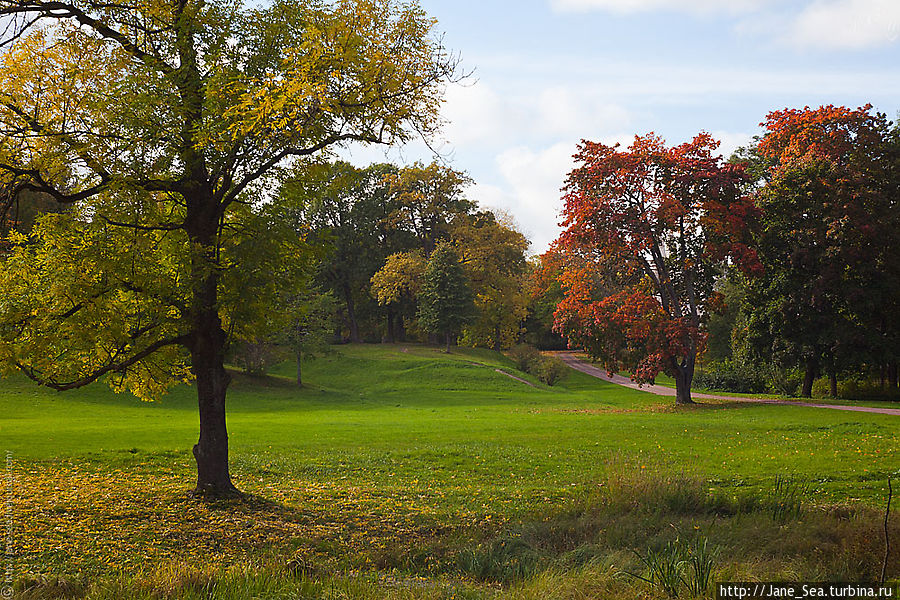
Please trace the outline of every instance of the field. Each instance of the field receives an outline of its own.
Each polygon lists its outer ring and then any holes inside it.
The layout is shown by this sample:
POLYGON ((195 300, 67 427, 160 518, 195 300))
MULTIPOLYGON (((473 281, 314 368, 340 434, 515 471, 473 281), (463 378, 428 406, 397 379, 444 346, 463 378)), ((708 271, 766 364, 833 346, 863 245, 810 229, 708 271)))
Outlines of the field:
MULTIPOLYGON (((888 478, 900 469, 900 417, 799 407, 718 403, 675 409, 671 400, 614 386, 573 371, 550 389, 518 372, 506 358, 488 351, 458 350, 448 356, 425 346, 341 346, 335 354, 305 364, 305 389, 291 384, 292 364, 281 365, 267 378, 236 375, 228 396, 232 476, 246 498, 211 503, 188 495, 194 468, 190 450, 197 436, 196 400, 189 385, 177 389, 157 403, 144 403, 99 385, 59 395, 14 378, 0 382, 0 449, 6 452, 7 567, 19 598, 600 598, 666 597, 672 593, 651 566, 667 558, 697 556, 706 541, 713 580, 876 580, 884 564, 883 515, 888 478), (534 388, 495 371, 499 368, 532 381, 534 388)), ((897 550, 886 564, 889 578, 900 576, 897 550)), ((890 534, 900 543, 900 528, 893 519, 890 534)))

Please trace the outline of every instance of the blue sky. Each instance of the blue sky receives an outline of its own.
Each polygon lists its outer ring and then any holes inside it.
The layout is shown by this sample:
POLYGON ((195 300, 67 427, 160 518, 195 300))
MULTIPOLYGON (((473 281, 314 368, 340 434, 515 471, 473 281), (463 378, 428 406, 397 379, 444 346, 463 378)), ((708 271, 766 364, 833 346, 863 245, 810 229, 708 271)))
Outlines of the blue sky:
MULTIPOLYGON (((437 20, 446 45, 460 56, 462 71, 474 71, 469 80, 448 88, 442 113, 447 122, 437 146, 448 165, 467 172, 476 182, 467 195, 482 205, 507 212, 532 241, 532 252, 542 252, 558 233, 560 190, 579 139, 627 143, 634 135, 655 131, 672 144, 682 143, 703 129, 721 140, 725 155, 760 132, 758 125, 770 110, 827 104, 859 106, 868 102, 895 119, 900 105, 900 0, 522 0, 514 2, 487 0, 420 0, 424 9, 437 20)), ((422 143, 388 152, 387 159, 399 163, 433 159, 422 143)), ((352 150, 351 160, 361 163, 385 159, 383 150, 352 150)))

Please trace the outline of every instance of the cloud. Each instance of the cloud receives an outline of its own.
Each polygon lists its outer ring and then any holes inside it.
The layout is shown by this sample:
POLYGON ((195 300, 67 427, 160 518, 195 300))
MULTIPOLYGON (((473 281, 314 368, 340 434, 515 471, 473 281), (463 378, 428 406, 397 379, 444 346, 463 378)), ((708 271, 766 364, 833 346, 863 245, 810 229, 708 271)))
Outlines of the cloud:
POLYGON ((827 49, 863 49, 891 44, 900 39, 900 0, 807 0, 803 3, 788 4, 765 0, 549 0, 552 10, 561 13, 584 13, 598 11, 621 15, 660 12, 677 13, 706 16, 721 15, 734 19, 733 30, 738 33, 755 35, 759 37, 779 40, 795 47, 827 49))
POLYGON ((767 4, 769 0, 609 0, 551 0, 551 7, 558 12, 578 12, 603 11, 621 14, 628 14, 657 11, 684 12, 695 14, 727 13, 732 14, 749 11, 767 4))
POLYGON ((840 49, 860 49, 888 44, 896 41, 900 35, 900 2, 893 0, 820 0, 808 5, 797 17, 791 32, 791 42, 800 46, 840 49))
POLYGON ((512 147, 500 153, 495 160, 497 170, 503 179, 499 184, 476 184, 470 192, 469 197, 485 207, 502 209, 507 212, 516 220, 532 243, 531 252, 542 253, 559 234, 559 214, 562 207, 561 190, 567 175, 574 165, 572 157, 577 145, 573 142, 559 142, 538 150, 523 146, 512 147))
POLYGON ((713 131, 709 133, 714 138, 720 141, 720 145, 718 151, 724 159, 728 159, 738 148, 748 146, 753 142, 753 135, 746 133, 739 133, 720 131, 713 131))
POLYGON ((444 134, 449 143, 457 147, 484 145, 506 147, 513 143, 549 143, 557 140, 596 135, 626 126, 631 120, 630 112, 621 105, 607 101, 602 90, 589 86, 548 85, 526 94, 509 93, 501 96, 485 83, 478 82, 468 86, 453 86, 448 89, 442 114, 448 123, 444 134))

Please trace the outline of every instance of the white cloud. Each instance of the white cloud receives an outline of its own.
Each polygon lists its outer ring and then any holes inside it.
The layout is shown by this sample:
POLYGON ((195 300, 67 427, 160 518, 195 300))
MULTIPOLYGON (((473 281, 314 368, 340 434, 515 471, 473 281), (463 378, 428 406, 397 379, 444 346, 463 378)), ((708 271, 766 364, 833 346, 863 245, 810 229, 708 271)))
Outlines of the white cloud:
POLYGON ((734 18, 733 29, 740 34, 751 34, 770 39, 780 39, 794 46, 827 49, 862 49, 894 43, 900 38, 900 0, 806 0, 802 3, 790 4, 765 0, 549 0, 553 11, 564 13, 582 13, 598 11, 621 15, 656 12, 683 13, 695 15, 722 15, 734 18))
POLYGON ((728 159, 738 148, 750 145, 753 140, 753 135, 746 133, 737 133, 721 131, 713 131, 709 133, 714 138, 720 141, 720 145, 718 151, 724 159, 728 159))
POLYGON ((479 202, 482 206, 501 209, 508 212, 519 224, 532 243, 531 252, 542 253, 559 234, 559 214, 562 207, 561 190, 567 175, 574 165, 572 158, 577 145, 572 141, 559 143, 537 150, 524 146, 509 148, 498 155, 495 162, 502 179, 500 185, 478 184, 472 188, 469 197, 479 202))
POLYGON ((895 0, 820 0, 809 5, 798 15, 791 33, 791 41, 797 45, 825 48, 848 49, 857 49, 882 45, 897 41, 900 30, 900 2, 895 0))
POLYGON ((448 89, 442 114, 448 122, 444 135, 449 143, 456 147, 492 145, 505 147, 513 143, 537 142, 548 143, 563 139, 595 136, 625 126, 631 119, 629 111, 619 105, 605 100, 603 91, 596 87, 552 85, 536 89, 532 93, 500 95, 483 82, 467 86, 453 86, 448 89))
POLYGON ((697 14, 722 13, 737 13, 752 10, 768 3, 768 0, 620 0, 551 0, 551 7, 558 12, 587 12, 597 10, 623 14, 627 14, 662 10, 674 12, 685 12, 697 14))

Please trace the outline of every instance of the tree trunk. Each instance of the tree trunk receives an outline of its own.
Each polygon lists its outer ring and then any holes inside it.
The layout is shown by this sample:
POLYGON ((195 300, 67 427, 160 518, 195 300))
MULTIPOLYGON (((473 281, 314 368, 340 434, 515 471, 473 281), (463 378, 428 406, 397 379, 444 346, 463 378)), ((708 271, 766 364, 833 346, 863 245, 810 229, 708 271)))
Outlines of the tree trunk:
POLYGON ((389 304, 387 310, 386 322, 387 328, 386 335, 383 342, 394 344, 396 340, 395 332, 394 327, 394 315, 393 310, 389 304))
POLYGON ((676 404, 680 405, 689 404, 695 404, 691 397, 691 386, 693 375, 693 365, 676 365, 674 371, 674 377, 676 385, 676 404))
POLYGON ((838 394, 837 377, 836 373, 832 371, 829 374, 829 380, 830 396, 833 398, 837 398, 838 394))
POLYGON ((494 337, 493 350, 499 353, 502 349, 502 341, 501 339, 502 335, 501 326, 498 324, 495 328, 494 337))
POLYGON ((450 353, 451 341, 452 337, 450 332, 446 332, 446 347, 445 351, 446 353, 450 353))
POLYGON ((898 387, 898 367, 897 363, 890 363, 888 366, 888 383, 890 389, 894 389, 898 387))
POLYGON ((301 362, 302 360, 302 351, 297 349, 296 354, 296 383, 297 387, 303 387, 302 380, 301 362))
POLYGON ((349 286, 344 286, 344 295, 347 308, 347 314, 350 333, 350 339, 351 343, 360 343, 361 339, 352 296, 352 293, 349 286))
POLYGON ((231 494, 237 491, 231 482, 228 460, 228 437, 226 425, 226 391, 231 379, 224 367, 226 335, 222 329, 217 306, 218 275, 206 269, 200 283, 194 289, 194 330, 190 346, 193 373, 196 378, 200 423, 200 438, 192 450, 197 466, 196 493, 215 495, 231 494))
POLYGON ((399 313, 396 317, 396 336, 398 342, 406 342, 406 333, 404 321, 403 316, 399 313))
POLYGON ((801 392, 801 396, 807 398, 811 398, 813 382, 814 382, 817 372, 817 363, 813 358, 806 361, 804 378, 801 392))

